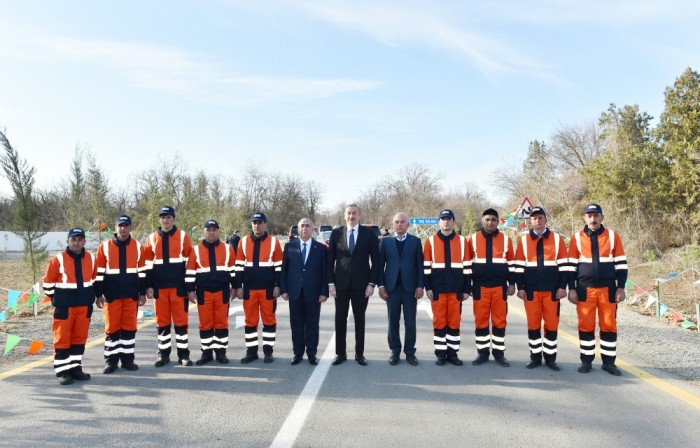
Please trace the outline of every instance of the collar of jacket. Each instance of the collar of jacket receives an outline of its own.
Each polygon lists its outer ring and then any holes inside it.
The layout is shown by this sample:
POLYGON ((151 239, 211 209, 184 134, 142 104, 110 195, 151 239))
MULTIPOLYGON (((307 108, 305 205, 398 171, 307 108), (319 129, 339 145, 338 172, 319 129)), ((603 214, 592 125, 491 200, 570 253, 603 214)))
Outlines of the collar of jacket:
POLYGON ((597 231, 593 231, 589 229, 587 225, 584 226, 584 229, 583 229, 587 236, 592 236, 593 234, 600 235, 602 234, 605 229, 603 225, 601 223, 601 225, 597 231))
POLYGON ((453 230, 451 234, 446 236, 440 231, 437 232, 438 237, 443 240, 449 240, 453 239, 456 235, 456 232, 453 230))
POLYGON ((209 248, 217 247, 220 243, 220 240, 215 241, 214 243, 210 243, 205 240, 202 240, 202 243, 204 247, 209 248))
POLYGON ((130 243, 131 239, 131 235, 129 235, 129 236, 126 240, 122 241, 117 238, 117 234, 115 232, 112 239, 114 243, 118 246, 127 245, 130 243))
MULTIPOLYGON (((544 232, 542 233, 541 237, 547 239, 549 236, 551 232, 550 232, 549 228, 545 228, 544 232)), ((530 236, 532 240, 535 240, 539 238, 537 234, 535 233, 533 229, 531 229, 530 232, 530 236)))
POLYGON ((490 233, 487 232, 483 229, 481 229, 481 232, 485 239, 486 238, 491 238, 497 236, 499 232, 499 231, 497 228, 494 232, 490 233))
POLYGON ((255 242, 259 240, 259 241, 263 241, 267 238, 268 234, 266 231, 262 236, 258 237, 256 237, 254 233, 251 233, 251 239, 255 242))
POLYGON ((80 258, 84 258, 86 252, 84 247, 79 254, 76 254, 72 252, 68 246, 67 245, 65 252, 70 256, 75 259, 80 258))
POLYGON ((171 231, 165 232, 160 228, 159 227, 158 232, 161 237, 170 236, 175 235, 173 234, 177 231, 177 227, 176 226, 172 226, 174 227, 170 230, 171 231))

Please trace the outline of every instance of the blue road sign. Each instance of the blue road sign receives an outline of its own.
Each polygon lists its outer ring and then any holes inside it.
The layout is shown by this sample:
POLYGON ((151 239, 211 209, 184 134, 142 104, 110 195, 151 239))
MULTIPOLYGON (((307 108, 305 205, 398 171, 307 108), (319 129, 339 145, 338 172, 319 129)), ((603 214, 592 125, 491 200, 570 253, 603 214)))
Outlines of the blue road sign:
POLYGON ((439 224, 439 218, 409 218, 409 224, 412 225, 435 225, 439 224))

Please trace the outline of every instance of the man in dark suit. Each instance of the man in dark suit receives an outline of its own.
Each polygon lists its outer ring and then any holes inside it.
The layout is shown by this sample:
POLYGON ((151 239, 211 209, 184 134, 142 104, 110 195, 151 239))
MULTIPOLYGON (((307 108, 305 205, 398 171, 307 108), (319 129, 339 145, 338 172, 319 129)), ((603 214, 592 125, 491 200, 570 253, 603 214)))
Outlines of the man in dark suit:
POLYGON ((290 364, 295 365, 301 362, 305 349, 310 364, 318 365, 317 350, 319 339, 319 326, 321 303, 326 301, 328 297, 327 270, 327 255, 325 246, 311 238, 314 226, 310 219, 304 218, 298 222, 299 238, 285 244, 280 282, 280 289, 284 300, 289 301, 290 318, 294 356, 290 364))
POLYGON ((415 355, 417 301, 423 296, 424 290, 423 253, 420 239, 407 233, 408 225, 408 215, 403 212, 399 212, 394 215, 393 222, 395 236, 385 236, 381 241, 379 247, 379 264, 380 268, 379 295, 387 304, 389 324, 388 329, 388 341, 391 353, 388 364, 397 365, 402 347, 399 332, 401 311, 403 307, 405 332, 404 339, 404 352, 408 363, 414 366, 419 363, 415 355))
POLYGON ((335 327, 336 331, 336 356, 332 365, 339 365, 347 359, 346 343, 347 321, 350 304, 352 307, 355 324, 355 361, 365 367, 367 362, 364 356, 365 314, 369 297, 373 294, 375 285, 379 280, 379 248, 377 237, 372 230, 359 224, 361 215, 357 204, 348 204, 344 210, 345 225, 333 230, 328 244, 328 275, 329 291, 336 299, 335 327))

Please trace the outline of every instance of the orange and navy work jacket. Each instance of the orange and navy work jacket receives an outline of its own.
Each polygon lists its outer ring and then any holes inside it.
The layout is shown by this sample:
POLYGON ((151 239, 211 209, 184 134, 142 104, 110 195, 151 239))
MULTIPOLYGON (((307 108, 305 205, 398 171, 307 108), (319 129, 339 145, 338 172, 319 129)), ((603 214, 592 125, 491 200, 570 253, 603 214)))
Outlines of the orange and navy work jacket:
POLYGON ((174 226, 168 233, 164 232, 160 229, 150 235, 147 239, 145 246, 146 272, 149 286, 154 288, 154 296, 158 298, 158 288, 177 288, 177 294, 182 297, 186 296, 185 279, 186 264, 193 248, 190 235, 174 226))
POLYGON ((615 288, 625 288, 628 273, 627 258, 625 254, 621 238, 618 233, 605 228, 601 225, 597 231, 593 232, 586 226, 580 231, 572 235, 569 247, 569 258, 570 264, 569 287, 570 291, 576 288, 580 301, 586 301, 586 289, 590 287, 596 288, 601 287, 609 287, 609 294, 611 303, 615 301, 615 288))
POLYGON ((499 286, 506 287, 510 284, 515 284, 514 252, 512 243, 509 237, 497 230, 490 234, 482 230, 469 236, 466 243, 467 251, 467 259, 466 263, 467 273, 471 281, 473 294, 476 299, 480 299, 480 287, 495 287, 499 286))
MULTIPOLYGON (((559 289, 566 289, 568 278, 568 253, 564 238, 546 228, 542 235, 538 235, 532 230, 528 233, 520 237, 515 253, 514 267, 515 266, 516 281, 519 290, 525 290, 528 301, 533 299, 535 291, 550 291, 554 294, 559 289)), ((557 296, 553 295, 554 300, 557 296)))
POLYGON ((120 241, 115 234, 112 238, 100 244, 96 256, 96 269, 95 292, 98 297, 104 295, 106 302, 110 303, 116 299, 131 298, 138 301, 138 295, 144 295, 147 287, 146 278, 145 249, 140 243, 129 236, 128 240, 120 241))
POLYGON ((75 254, 68 249, 58 254, 49 261, 43 280, 44 293, 51 298, 52 306, 62 308, 91 305, 95 302, 95 296, 94 284, 96 273, 94 256, 83 249, 80 254, 75 254))
POLYGON ((235 269, 236 273, 236 288, 243 287, 243 299, 249 299, 251 290, 266 290, 268 298, 272 298, 274 288, 279 286, 283 256, 283 252, 280 243, 276 238, 265 233, 262 237, 257 237, 252 234, 241 238, 236 255, 235 269))
POLYGON ((219 241, 212 243, 203 241, 194 247, 188 260, 185 281, 188 292, 196 291, 198 304, 204 304, 204 292, 223 292, 223 303, 229 303, 231 290, 235 284, 235 252, 230 244, 219 241))
POLYGON ((459 295, 463 293, 470 293, 465 265, 466 255, 465 238, 453 231, 450 235, 446 236, 439 232, 431 236, 426 240, 423 251, 424 269, 424 281, 426 290, 432 290, 434 297, 441 293, 455 293, 459 295))

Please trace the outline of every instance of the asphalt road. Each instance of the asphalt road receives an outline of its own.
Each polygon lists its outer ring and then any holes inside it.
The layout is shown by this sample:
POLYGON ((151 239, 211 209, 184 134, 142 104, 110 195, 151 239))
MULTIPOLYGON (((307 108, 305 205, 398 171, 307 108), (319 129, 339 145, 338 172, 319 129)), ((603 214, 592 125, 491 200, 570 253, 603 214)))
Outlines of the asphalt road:
MULTIPOLYGON (((559 346, 560 373, 543 368, 525 370, 528 357, 525 319, 520 301, 511 297, 506 353, 513 366, 505 369, 492 362, 475 368, 468 361, 462 367, 433 365, 432 324, 427 303, 421 304, 418 319, 418 367, 412 367, 403 360, 396 366, 387 365, 386 307, 375 294, 368 308, 366 354, 370 366, 363 367, 350 360, 340 366, 329 365, 334 355, 333 300, 323 305, 319 351, 323 361, 315 368, 306 362, 291 367, 291 346, 287 304, 280 299, 275 363, 254 362, 244 366, 237 361, 244 353, 243 329, 240 325, 241 301, 234 301, 229 352, 232 364, 183 367, 173 363, 163 368, 155 369, 155 325, 147 324, 137 333, 137 360, 141 367, 136 373, 119 370, 113 375, 102 375, 102 345, 98 340, 90 344, 84 360, 85 370, 94 374, 90 381, 69 386, 58 386, 49 357, 0 375, 0 445, 9 447, 68 446, 83 447, 106 446, 231 446, 254 447, 283 446, 315 447, 512 446, 620 447, 697 445, 700 416, 700 390, 651 368, 624 354, 624 334, 621 335, 619 365, 624 368, 622 377, 613 377, 597 367, 587 375, 579 374, 575 330, 562 325, 559 346)), ((475 356, 471 300, 463 308, 461 356, 466 362, 475 356)), ((195 360, 199 354, 196 310, 191 310, 190 346, 195 360)), ((352 316, 349 325, 348 350, 354 348, 352 316)))

